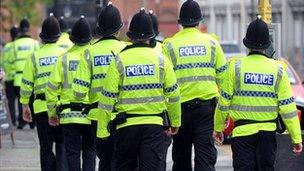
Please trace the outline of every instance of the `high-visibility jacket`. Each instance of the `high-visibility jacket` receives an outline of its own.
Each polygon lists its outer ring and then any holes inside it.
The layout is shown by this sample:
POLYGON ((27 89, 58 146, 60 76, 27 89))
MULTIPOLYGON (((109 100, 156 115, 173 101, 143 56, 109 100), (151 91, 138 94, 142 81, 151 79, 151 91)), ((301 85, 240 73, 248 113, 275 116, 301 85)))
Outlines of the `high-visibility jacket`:
POLYGON ((220 95, 218 89, 221 85, 222 81, 224 77, 224 71, 226 70, 227 66, 225 57, 221 47, 217 40, 216 40, 211 36, 207 34, 202 33, 196 28, 185 28, 179 32, 172 37, 165 40, 163 44, 163 53, 171 58, 176 75, 177 81, 181 90, 181 102, 185 102, 193 99, 198 98, 202 100, 207 100, 220 95))
POLYGON ((153 49, 157 51, 155 52, 162 53, 163 53, 162 48, 162 42, 158 41, 156 41, 156 44, 154 48, 153 49))
POLYGON ((20 87, 22 78, 23 69, 24 69, 27 58, 35 51, 39 49, 39 42, 33 39, 28 36, 23 36, 21 37, 20 37, 14 41, 14 57, 15 57, 13 66, 14 70, 14 86, 16 86, 20 87))
MULTIPOLYGON (((103 110, 101 114, 105 117, 109 115, 114 108, 119 113, 126 112, 126 115, 131 114, 140 116, 136 117, 127 118, 127 122, 117 126, 118 129, 123 127, 144 124, 150 124, 163 125, 163 118, 156 116, 145 116, 151 114, 159 114, 166 110, 168 111, 169 118, 173 127, 179 127, 181 124, 181 117, 180 94, 174 71, 172 65, 169 60, 158 53, 148 45, 144 44, 134 44, 124 49, 122 52, 115 56, 110 65, 103 85, 102 94, 99 105, 99 108, 103 110)), ((98 117, 98 124, 103 122, 98 117)))
POLYGON ((14 72, 13 68, 14 56, 14 43, 12 42, 8 42, 10 43, 5 44, 1 53, 1 66, 4 70, 5 74, 5 78, 4 76, 5 81, 9 81, 13 80, 14 72))
MULTIPOLYGON (((101 88, 109 66, 110 62, 113 57, 113 54, 116 54, 126 47, 126 44, 111 36, 112 37, 108 37, 102 38, 94 44, 89 47, 84 56, 80 58, 80 62, 76 74, 75 80, 73 84, 73 88, 75 96, 80 99, 87 96, 85 94, 89 94, 91 104, 98 103, 100 96, 101 88)), ((97 107, 94 109, 90 110, 88 118, 92 120, 97 120, 97 116, 99 111, 97 107)))
MULTIPOLYGON (((56 108, 62 105, 67 105, 72 103, 76 104, 89 104, 89 99, 88 95, 87 95, 81 99, 78 98, 73 95, 72 83, 76 76, 76 71, 79 63, 79 59, 84 55, 84 51, 90 46, 86 45, 81 46, 75 45, 57 61, 49 79, 48 86, 46 90, 46 97, 48 109, 48 113, 49 117, 57 115, 56 108), (60 98, 60 104, 58 102, 60 98)), ((60 113, 58 113, 60 120, 60 124, 74 123, 85 124, 91 124, 90 120, 87 119, 87 115, 81 111, 74 111, 70 108, 66 108, 60 113)))
POLYGON ((61 35, 58 40, 57 43, 60 47, 65 49, 67 50, 71 48, 74 44, 73 43, 69 38, 69 33, 65 32, 62 32, 61 35))
MULTIPOLYGON (((23 73, 20 94, 21 97, 19 101, 23 104, 29 104, 29 99, 33 91, 34 91, 35 96, 39 95, 44 96, 48 80, 55 63, 60 56, 66 51, 61 48, 55 43, 49 43, 43 45, 40 49, 34 52, 26 61, 25 67, 23 73)), ((39 113, 47 111, 46 101, 42 98, 34 100, 34 113, 39 113)))
MULTIPOLYGON (((242 120, 265 121, 270 121, 276 119, 279 112, 291 136, 293 143, 297 143, 302 142, 300 126, 295 104, 292 95, 292 91, 286 71, 276 61, 258 53, 252 53, 245 57, 236 59, 230 61, 226 75, 226 78, 223 83, 218 105, 215 114, 215 131, 220 132, 224 130, 226 120, 228 113, 234 121, 242 120)), ((276 122, 271 122, 257 123, 241 125, 234 128, 232 136, 235 137, 251 135, 257 133, 261 130, 268 131, 272 131, 276 130, 276 122)))

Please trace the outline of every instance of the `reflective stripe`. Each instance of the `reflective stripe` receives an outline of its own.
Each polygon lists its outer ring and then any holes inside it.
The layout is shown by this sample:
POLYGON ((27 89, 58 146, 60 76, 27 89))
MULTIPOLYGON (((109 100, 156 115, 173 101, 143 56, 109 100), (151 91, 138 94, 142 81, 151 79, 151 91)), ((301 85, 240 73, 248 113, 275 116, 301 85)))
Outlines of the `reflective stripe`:
POLYGON ((103 89, 102 89, 101 93, 103 93, 101 94, 107 97, 113 98, 117 98, 119 94, 120 93, 111 92, 107 91, 103 89))
POLYGON ((236 105, 231 105, 230 108, 230 110, 240 111, 247 112, 278 112, 278 107, 276 106, 252 106, 236 105))
POLYGON ((282 100, 279 100, 279 106, 286 105, 287 105, 294 102, 294 101, 293 97, 290 98, 282 100))
POLYGON ((163 55, 159 55, 158 58, 159 56, 159 83, 162 84, 164 79, 164 60, 163 55))
POLYGON ((74 90, 74 93, 75 97, 80 98, 84 98, 86 95, 86 93, 75 92, 74 90))
POLYGON ((124 68, 121 60, 119 56, 120 55, 118 55, 114 56, 114 57, 118 71, 119 72, 120 80, 119 84, 121 87, 124 77, 124 68))
POLYGON ((237 96, 244 96, 259 97, 266 97, 277 98, 277 97, 276 93, 272 92, 256 91, 236 91, 235 94, 237 96))
POLYGON ((282 67, 278 67, 277 79, 275 85, 274 90, 275 88, 275 92, 278 92, 278 88, 281 80, 282 79, 283 69, 282 67))
POLYGON ((236 91, 240 91, 240 87, 241 83, 240 85, 240 81, 241 77, 240 79, 241 73, 240 74, 241 65, 241 61, 240 60, 236 60, 235 63, 235 77, 236 91))
POLYGON ((190 63, 177 65, 174 69, 177 70, 187 69, 196 68, 212 68, 215 66, 211 63, 206 63, 200 62, 198 63, 190 63))
POLYGON ((72 85, 70 84, 66 84, 62 86, 62 88, 67 89, 73 88, 72 87, 72 85))
POLYGON ((214 67, 215 61, 215 49, 216 51, 215 46, 216 46, 215 42, 211 41, 210 40, 211 51, 210 62, 214 67))
POLYGON ((288 113, 284 114, 281 114, 282 119, 290 119, 298 116, 296 111, 288 113))
POLYGON ((93 93, 97 93, 102 91, 102 88, 100 87, 93 87, 95 88, 91 88, 90 91, 93 93))
POLYGON ((20 91, 20 95, 25 96, 30 96, 32 93, 32 91, 28 91, 21 89, 20 91))
POLYGON ((119 89, 126 91, 135 90, 139 90, 154 89, 158 89, 163 88, 163 84, 157 83, 151 83, 149 84, 139 84, 129 85, 125 85, 121 86, 121 88, 119 89))
POLYGON ((102 79, 106 77, 106 74, 105 73, 101 73, 99 74, 93 74, 92 77, 93 81, 95 79, 102 79))
POLYGON ((58 86, 53 85, 51 82, 48 82, 47 85, 50 89, 54 90, 58 90, 60 88, 59 84, 58 86))
POLYGON ((73 82, 78 85, 80 85, 86 87, 90 87, 90 83, 86 81, 81 80, 76 78, 74 78, 73 82))
POLYGON ((26 84, 24 85, 34 86, 34 83, 23 78, 22 79, 22 83, 26 84))
POLYGON ((223 72, 228 68, 228 64, 225 64, 225 65, 217 69, 216 68, 216 72, 217 74, 223 72))
POLYGON ((68 80, 68 64, 67 57, 67 53, 65 53, 62 58, 63 72, 63 87, 68 87, 68 83, 69 85, 68 80))
POLYGON ((172 98, 168 98, 168 103, 175 103, 180 101, 180 96, 172 98))
POLYGON ((221 92, 221 96, 225 98, 226 99, 231 100, 232 98, 232 96, 222 90, 221 92))
POLYGON ((169 56, 171 59, 172 63, 174 67, 174 69, 177 63, 177 58, 174 51, 173 45, 170 43, 168 43, 167 46, 169 52, 169 56))
POLYGON ((189 76, 191 77, 186 77, 178 78, 177 81, 179 83, 191 82, 196 81, 215 81, 215 78, 212 76, 189 76))
POLYGON ((34 52, 31 56, 31 60, 34 70, 34 75, 36 76, 38 73, 35 60, 35 57, 34 52))
POLYGON ((118 103, 123 104, 137 104, 146 103, 157 102, 161 102, 165 100, 163 96, 156 96, 154 97, 148 97, 132 98, 127 98, 119 99, 118 103))
POLYGON ((221 111, 229 111, 229 106, 224 106, 218 105, 217 108, 221 111))
POLYGON ((112 105, 105 104, 101 103, 98 103, 98 108, 110 111, 112 111, 114 106, 112 105))
POLYGON ((173 86, 166 88, 165 89, 165 93, 169 93, 174 91, 178 88, 178 84, 176 82, 173 86))
POLYGON ((36 91, 41 90, 46 88, 47 84, 48 83, 43 83, 45 84, 38 85, 34 87, 34 91, 36 91))
POLYGON ((50 76, 51 72, 43 72, 45 73, 35 74, 35 78, 37 79, 42 77, 46 77, 50 76))

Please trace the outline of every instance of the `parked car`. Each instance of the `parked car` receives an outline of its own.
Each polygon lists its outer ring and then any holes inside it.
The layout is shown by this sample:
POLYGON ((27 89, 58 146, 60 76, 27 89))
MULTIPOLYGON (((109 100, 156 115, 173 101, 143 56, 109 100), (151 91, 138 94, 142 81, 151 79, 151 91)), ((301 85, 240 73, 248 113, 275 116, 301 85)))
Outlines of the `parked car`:
POLYGON ((232 57, 243 56, 247 55, 246 54, 242 52, 241 51, 238 44, 235 42, 225 41, 221 41, 220 44, 227 59, 228 60, 232 57))

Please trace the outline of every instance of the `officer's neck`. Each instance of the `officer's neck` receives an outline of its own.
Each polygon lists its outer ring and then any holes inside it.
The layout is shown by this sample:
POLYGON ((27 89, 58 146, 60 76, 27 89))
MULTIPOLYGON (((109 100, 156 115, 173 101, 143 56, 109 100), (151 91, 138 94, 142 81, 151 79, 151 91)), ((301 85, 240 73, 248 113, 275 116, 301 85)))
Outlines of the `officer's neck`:
POLYGON ((148 44, 149 45, 150 44, 150 40, 133 40, 132 43, 135 44, 148 44))

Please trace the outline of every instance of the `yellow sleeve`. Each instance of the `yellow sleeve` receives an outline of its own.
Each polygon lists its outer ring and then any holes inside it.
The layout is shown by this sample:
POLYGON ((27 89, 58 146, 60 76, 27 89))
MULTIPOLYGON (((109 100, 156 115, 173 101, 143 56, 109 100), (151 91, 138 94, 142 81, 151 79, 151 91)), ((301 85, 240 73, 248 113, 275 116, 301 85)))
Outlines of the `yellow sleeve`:
POLYGON ((214 130, 218 132, 222 132, 224 130, 225 126, 225 120, 227 119, 228 115, 229 107, 231 103, 232 97, 233 99, 233 94, 235 87, 234 82, 235 84, 234 71, 235 65, 235 61, 231 61, 228 66, 227 73, 226 71, 224 77, 226 78, 223 80, 222 87, 220 94, 219 100, 215 111, 214 122, 214 130))
MULTIPOLYGON (((174 63, 172 63, 174 59, 172 59, 176 57, 172 55, 175 55, 174 52, 172 45, 170 42, 170 38, 167 38, 162 44, 162 52, 164 56, 170 60, 171 64, 172 64, 174 63)), ((173 65, 171 66, 174 67, 173 65)))
POLYGON ((291 137, 292 142, 294 143, 298 143, 302 142, 301 131, 299 120, 296 110, 296 105, 292 96, 292 91, 288 76, 285 70, 286 69, 281 69, 282 73, 282 78, 279 84, 278 91, 278 99, 279 113, 281 116, 291 137))
POLYGON ((164 58, 164 84, 164 94, 167 100, 166 103, 167 108, 172 128, 173 127, 180 127, 181 125, 181 113, 180 94, 180 90, 178 85, 177 82, 176 76, 171 63, 168 58, 164 58))
POLYGON ((34 85, 34 81, 35 63, 35 58, 34 54, 31 54, 30 57, 27 58, 23 72, 21 84, 20 89, 20 103, 24 104, 28 104, 29 103, 29 99, 32 93, 34 85))
POLYGON ((215 42, 215 61, 216 77, 216 81, 219 88, 223 87, 222 86, 223 81, 225 76, 225 72, 227 69, 228 65, 226 59, 226 58, 220 44, 216 41, 215 42))
POLYGON ((91 85, 92 72, 92 68, 90 56, 88 50, 85 50, 84 56, 81 57, 77 68, 76 75, 73 81, 72 86, 74 93, 75 97, 76 97, 79 99, 83 99, 89 92, 91 85))
POLYGON ((62 70, 63 66, 62 65, 62 57, 59 57, 50 75, 48 84, 46 88, 46 92, 45 92, 48 111, 49 118, 50 117, 54 116, 57 114, 56 110, 57 104, 59 100, 58 97, 60 96, 61 92, 62 79, 63 75, 62 70))

